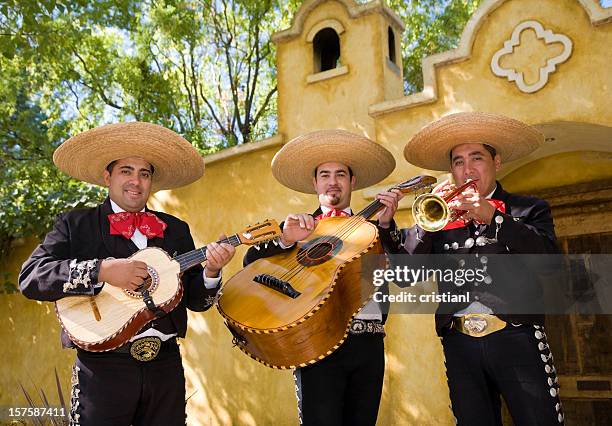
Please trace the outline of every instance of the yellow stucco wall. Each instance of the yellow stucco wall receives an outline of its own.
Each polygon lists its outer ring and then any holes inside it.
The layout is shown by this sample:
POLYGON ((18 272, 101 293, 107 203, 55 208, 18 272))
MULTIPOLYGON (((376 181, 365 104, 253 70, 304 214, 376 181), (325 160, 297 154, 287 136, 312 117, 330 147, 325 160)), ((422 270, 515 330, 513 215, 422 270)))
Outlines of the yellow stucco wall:
MULTIPOLYGON (((438 65, 435 77, 436 99, 417 106, 400 98, 397 105, 386 104, 381 114, 367 115, 372 103, 392 100, 382 67, 366 66, 374 58, 385 58, 386 38, 374 42, 371 35, 386 31, 387 18, 373 13, 350 20, 344 2, 332 1, 315 6, 304 18, 304 34, 278 45, 279 131, 281 141, 314 128, 338 127, 370 135, 394 154, 399 167, 381 185, 354 193, 352 206, 358 209, 368 203, 377 190, 422 172, 403 161, 403 146, 423 125, 450 112, 479 110, 504 114, 546 128, 559 129, 558 144, 528 158, 525 164, 503 175, 503 182, 509 189, 527 191, 610 177, 611 164, 608 147, 612 115, 608 104, 612 94, 612 75, 609 71, 612 26, 609 22, 595 26, 578 0, 486 0, 477 12, 483 15, 471 46, 471 58, 438 65), (546 87, 533 94, 521 93, 514 84, 492 74, 489 66, 492 54, 502 46, 519 22, 532 19, 573 39, 573 55, 552 74, 546 87), (344 24, 342 63, 350 66, 347 74, 307 85, 306 78, 312 71, 310 46, 305 42, 305 34, 314 23, 332 17, 344 24), (586 141, 581 139, 582 129, 565 141, 566 132, 560 122, 599 126, 586 141)), ((191 314, 188 336, 182 348, 190 398, 188 405, 189 425, 244 424, 273 425, 296 424, 296 406, 292 374, 261 366, 231 346, 231 338, 216 310, 191 314)), ((268 166, 279 145, 267 144, 262 149, 209 158, 204 177, 189 187, 156 194, 150 206, 179 216, 189 223, 197 245, 216 239, 220 232, 233 233, 247 225, 269 217, 281 220, 290 212, 310 212, 316 207, 316 197, 293 192, 276 183, 268 166)), ((452 424, 440 342, 435 335, 432 315, 392 315, 388 321, 386 345, 387 368, 378 424, 425 425, 452 424)), ((6 342, 7 363, 0 376, 0 405, 23 404, 23 397, 13 389, 16 378, 27 383, 30 377, 47 392, 54 394, 53 369, 56 365, 67 387, 73 352, 59 350, 57 323, 50 304, 36 303, 16 295, 0 295, 0 306, 8 315, 0 332, 0 341, 6 342)), ((1 270, 16 271, 33 246, 17 247, 1 270)), ((395 219, 401 227, 410 226, 410 200, 405 200, 395 219)), ((239 269, 245 248, 238 248, 236 257, 223 273, 227 278, 239 269)), ((538 47, 524 53, 529 57, 537 56, 538 47)), ((318 5, 318 1, 307 1, 305 5, 318 5)))
MULTIPOLYGON (((43 390, 52 405, 59 406, 59 401, 54 370, 56 368, 61 381, 65 398, 69 401, 70 370, 75 357, 74 351, 62 350, 59 338, 59 327, 52 304, 27 300, 18 293, 0 295, 0 310, 2 314, 2 326, 0 330, 2 361, 3 366, 0 370, 0 406, 22 407, 27 406, 25 397, 19 385, 22 384, 38 406, 42 406, 39 389, 43 390)), ((35 239, 17 241, 11 249, 9 257, 0 261, 0 276, 5 272, 9 273, 8 281, 15 284, 21 265, 38 243, 35 239)))
MULTIPOLYGON (((400 74, 393 73, 386 62, 387 52, 387 29, 391 22, 380 14, 372 13, 351 18, 344 4, 335 0, 318 4, 305 18, 301 27, 302 31, 299 35, 277 41, 277 48, 279 133, 289 139, 315 129, 335 128, 342 122, 346 129, 374 137, 374 119, 368 115, 368 105, 401 96, 403 86, 400 74), (311 83, 307 82, 307 76, 314 73, 313 56, 313 43, 306 40, 308 34, 317 24, 330 18, 336 20, 343 26, 345 31, 339 35, 341 46, 340 63, 348 68, 348 73, 311 83)), ((396 37, 398 41, 401 35, 396 28, 396 37)), ((313 5, 318 2, 306 2, 313 5)))

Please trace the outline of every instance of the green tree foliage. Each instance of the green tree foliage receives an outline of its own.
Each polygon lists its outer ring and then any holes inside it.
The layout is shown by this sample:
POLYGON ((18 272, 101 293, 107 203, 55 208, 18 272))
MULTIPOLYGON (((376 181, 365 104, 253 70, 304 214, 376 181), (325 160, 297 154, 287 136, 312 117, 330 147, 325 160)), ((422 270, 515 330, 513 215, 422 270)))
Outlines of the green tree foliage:
POLYGON ((85 0, 20 0, 0 3, 0 140, 2 144, 0 202, 0 256, 5 253, 12 239, 27 235, 41 235, 48 230, 56 214, 70 208, 95 204, 104 196, 104 190, 68 179, 52 165, 52 150, 71 135, 106 122, 134 119, 158 123, 181 133, 204 154, 271 135, 275 132, 276 80, 274 62, 275 52, 269 36, 279 28, 286 27, 298 4, 284 1, 282 7, 276 1, 222 0, 183 1, 85 0))
POLYGON ((388 5, 397 13, 405 24, 406 28, 402 38, 402 46, 404 81, 404 86, 407 93, 414 93, 423 89, 423 81, 421 63, 423 58, 430 55, 457 47, 460 38, 465 25, 482 0, 387 0, 388 5))
MULTIPOLYGON (((52 161, 52 151, 69 136, 104 123, 133 119, 158 123, 181 133, 204 154, 270 136, 276 131, 276 89, 275 48, 270 39, 274 32, 288 27, 302 1, 296 0, 7 0, 0 3, 0 141, 2 145, 0 176, 0 257, 12 238, 29 235, 41 235, 48 230, 56 214, 70 208, 95 204, 104 196, 105 190, 69 179, 54 168, 52 161)), ((408 92, 418 91, 422 86, 420 63, 423 56, 454 47, 468 18, 478 4, 479 0, 388 0, 388 4, 399 14, 407 27, 402 39, 405 85, 408 92)))

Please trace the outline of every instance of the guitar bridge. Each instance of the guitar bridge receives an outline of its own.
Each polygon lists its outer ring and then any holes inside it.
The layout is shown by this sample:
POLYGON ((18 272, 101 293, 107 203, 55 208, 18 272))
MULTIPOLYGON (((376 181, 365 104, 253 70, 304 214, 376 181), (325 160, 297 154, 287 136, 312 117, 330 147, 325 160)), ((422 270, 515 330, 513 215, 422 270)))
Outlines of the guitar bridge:
POLYGON ((261 284, 294 299, 301 295, 301 293, 294 289, 289 282, 280 279, 271 275, 267 274, 260 274, 255 276, 253 280, 257 283, 261 284))

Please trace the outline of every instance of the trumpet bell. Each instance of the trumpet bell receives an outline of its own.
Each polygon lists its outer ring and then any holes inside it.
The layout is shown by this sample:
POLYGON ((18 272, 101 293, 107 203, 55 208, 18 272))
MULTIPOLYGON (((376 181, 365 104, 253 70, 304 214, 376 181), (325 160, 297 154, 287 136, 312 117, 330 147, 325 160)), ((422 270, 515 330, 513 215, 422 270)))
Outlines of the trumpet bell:
POLYGON ((416 224, 424 230, 428 232, 435 232, 444 228, 449 221, 451 216, 447 202, 440 196, 435 194, 422 194, 415 199, 412 209, 412 213, 416 224))

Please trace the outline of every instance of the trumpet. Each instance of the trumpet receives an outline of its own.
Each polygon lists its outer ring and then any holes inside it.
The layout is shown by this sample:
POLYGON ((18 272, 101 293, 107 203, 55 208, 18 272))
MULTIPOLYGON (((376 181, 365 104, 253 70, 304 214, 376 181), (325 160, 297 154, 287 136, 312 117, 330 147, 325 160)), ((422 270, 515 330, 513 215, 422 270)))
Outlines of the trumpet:
POLYGON ((448 203, 468 188, 471 187, 476 191, 476 184, 477 180, 470 180, 454 190, 443 196, 431 193, 421 195, 416 198, 412 207, 412 212, 415 223, 428 232, 435 232, 444 228, 449 222, 458 220, 466 211, 454 210, 449 209, 448 203))

